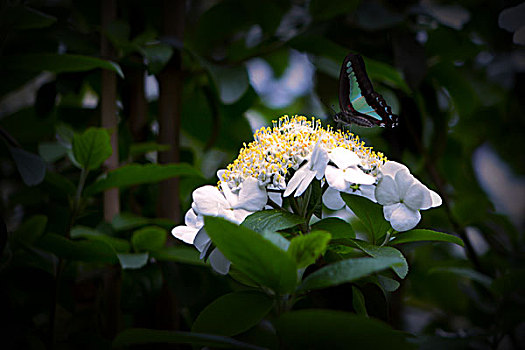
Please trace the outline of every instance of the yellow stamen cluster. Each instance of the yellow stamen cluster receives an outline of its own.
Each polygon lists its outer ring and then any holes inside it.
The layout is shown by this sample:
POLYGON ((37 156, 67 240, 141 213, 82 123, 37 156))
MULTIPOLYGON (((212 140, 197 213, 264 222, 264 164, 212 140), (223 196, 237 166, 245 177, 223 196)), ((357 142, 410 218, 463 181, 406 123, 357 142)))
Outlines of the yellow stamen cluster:
POLYGON ((385 163, 386 159, 382 153, 373 151, 371 147, 366 147, 359 137, 348 132, 334 131, 332 127, 323 128, 320 121, 313 118, 309 120, 303 116, 295 116, 291 118, 284 116, 277 121, 273 121, 273 128, 263 127, 254 133, 254 141, 247 144, 240 150, 239 155, 227 168, 223 173, 220 180, 229 184, 230 188, 236 188, 248 177, 256 177, 262 185, 268 185, 272 188, 284 189, 286 185, 285 179, 290 168, 297 169, 304 160, 308 158, 319 139, 320 146, 328 151, 337 147, 344 147, 356 153, 361 160, 361 166, 363 170, 373 175, 377 175, 378 167, 385 163))

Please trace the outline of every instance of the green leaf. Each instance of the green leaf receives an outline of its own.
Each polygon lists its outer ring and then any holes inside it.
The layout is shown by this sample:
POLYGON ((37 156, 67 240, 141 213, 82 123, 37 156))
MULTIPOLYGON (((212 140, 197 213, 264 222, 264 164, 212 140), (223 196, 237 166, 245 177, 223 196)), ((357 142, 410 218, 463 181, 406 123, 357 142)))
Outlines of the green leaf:
POLYGON ((352 298, 352 303, 353 307, 357 314, 365 316, 368 316, 366 308, 365 299, 362 293, 357 287, 353 286, 352 287, 352 293, 353 291, 352 298))
POLYGON ((111 223, 114 230, 119 231, 131 229, 149 224, 150 223, 150 219, 143 217, 134 215, 134 214, 123 212, 115 215, 111 223))
POLYGON ((290 241, 289 241, 284 237, 280 234, 275 232, 266 231, 261 234, 261 235, 265 238, 284 251, 288 251, 288 249, 290 245, 290 241))
POLYGON ((48 163, 52 163, 66 155, 68 150, 65 146, 57 142, 43 142, 38 144, 38 152, 41 157, 48 163))
POLYGON ((356 236, 354 231, 351 225, 345 221, 339 218, 334 217, 330 217, 321 220, 317 222, 311 226, 312 230, 321 230, 329 232, 332 236, 331 242, 334 243, 334 241, 344 241, 350 238, 355 238, 356 236))
POLYGON ((361 221, 366 228, 368 232, 375 241, 384 236, 390 228, 390 224, 384 219, 382 206, 373 202, 366 198, 341 192, 341 196, 342 198, 352 211, 361 221))
POLYGON ((389 292, 393 292, 399 288, 401 284, 397 281, 391 278, 380 275, 378 275, 378 281, 380 285, 385 291, 389 292))
POLYGON ((59 235, 51 233, 49 233, 41 237, 37 242, 37 246, 54 254, 60 258, 77 261, 92 262, 117 263, 118 260, 114 250, 106 243, 99 241, 73 241, 59 235))
POLYGON ((174 331, 159 330, 135 328, 131 328, 123 331, 117 335, 113 341, 112 346, 116 348, 142 344, 190 344, 207 347, 222 348, 236 348, 245 349, 262 350, 264 349, 253 345, 238 341, 232 338, 222 336, 190 332, 174 331))
POLYGON ((372 81, 381 81, 392 87, 402 89, 405 93, 409 94, 411 90, 410 89, 403 78, 402 74, 395 68, 388 64, 368 58, 364 58, 367 72, 372 81))
POLYGON ((216 335, 233 336, 246 331, 256 325, 272 308, 273 304, 273 300, 263 293, 255 291, 241 291, 227 294, 220 297, 206 307, 199 315, 195 321, 192 328, 192 332, 218 334, 216 335))
POLYGON ((288 293, 294 290, 297 280, 297 267, 295 263, 288 254, 280 249, 257 233, 244 227, 236 225, 221 218, 215 217, 205 217, 205 228, 212 241, 225 256, 228 259, 241 271, 256 282, 272 289, 278 293, 288 293))
POLYGON ((338 0, 312 0, 309 4, 309 11, 313 18, 319 20, 323 20, 330 19, 338 15, 347 15, 354 12, 357 8, 361 0, 354 0, 346 1, 342 2, 338 0))
POLYGON ((100 128, 90 128, 81 134, 75 134, 73 141, 72 148, 75 159, 81 167, 87 170, 93 170, 99 168, 105 160, 111 156, 113 150, 111 146, 109 133, 106 129, 100 128))
POLYGON ((185 246, 174 246, 164 247, 161 249, 150 252, 150 255, 157 260, 162 261, 169 261, 182 263, 196 265, 205 265, 204 261, 200 259, 200 253, 192 246, 185 246))
MULTIPOLYGON (((50 26, 56 22, 57 18, 39 11, 35 9, 25 6, 20 6, 12 7, 8 6, 7 11, 4 15, 4 19, 8 19, 10 23, 13 23, 13 29, 21 30, 34 29, 45 28, 50 26)), ((2 10, 6 10, 5 8, 2 10)))
POLYGON ((164 67, 171 58, 174 52, 172 47, 166 44, 159 43, 147 46, 142 48, 145 57, 147 62, 148 74, 155 75, 161 72, 164 67))
POLYGON ((265 210, 256 212, 246 217, 242 225, 243 226, 260 233, 267 231, 274 232, 290 228, 305 222, 304 218, 283 210, 273 209, 271 210, 265 210))
POLYGON ((105 69, 116 72, 121 78, 125 78, 119 65, 113 62, 94 57, 78 55, 64 54, 24 54, 22 55, 10 55, 0 57, 0 66, 4 67, 9 70, 38 72, 49 71, 54 73, 77 72, 87 71, 98 68, 105 69))
POLYGON ((79 238, 84 238, 89 240, 100 241, 105 243, 112 247, 116 252, 121 252, 125 253, 130 251, 130 243, 123 239, 109 236, 101 232, 91 228, 83 226, 76 226, 72 228, 70 235, 72 239, 79 238))
POLYGON ((377 320, 363 316, 344 312, 318 309, 319 310, 301 310, 285 313, 272 322, 283 343, 283 348, 290 349, 410 349, 416 348, 406 341, 406 334, 392 329, 387 325, 377 320))
POLYGON ((67 196, 71 196, 75 195, 76 188, 74 184, 67 178, 57 173, 51 172, 47 172, 45 177, 44 182, 54 188, 52 190, 57 190, 63 194, 67 196))
POLYGON ((117 254, 118 259, 123 269, 138 269, 146 265, 150 254, 146 253, 121 253, 117 254))
POLYGON ((42 236, 45 231, 47 225, 48 219, 45 215, 34 215, 20 225, 18 229, 14 232, 12 238, 21 244, 26 245, 30 245, 34 243, 38 238, 42 236))
POLYGON ((373 245, 364 241, 358 240, 353 240, 354 245, 369 255, 376 258, 380 258, 381 257, 385 258, 390 257, 399 259, 403 262, 392 267, 394 271, 400 278, 405 278, 408 272, 408 264, 402 253, 398 250, 392 247, 382 246, 383 247, 373 245))
POLYGON ((438 268, 433 268, 428 272, 429 274, 442 273, 449 273, 469 279, 477 282, 488 288, 490 287, 493 281, 491 277, 481 273, 469 268, 451 267, 436 267, 438 268))
POLYGON ((305 290, 320 289, 354 281, 371 274, 394 266, 403 264, 403 260, 397 257, 380 257, 378 258, 353 258, 336 262, 320 269, 316 271, 304 279, 303 283, 299 286, 298 290, 305 290))
POLYGON ((33 186, 38 184, 42 182, 45 176, 46 170, 46 166, 44 162, 41 157, 37 155, 27 151, 21 148, 8 146, 9 151, 15 162, 17 168, 25 184, 29 186, 33 186))
POLYGON ((130 164, 108 172, 107 175, 86 188, 84 193, 87 195, 92 195, 110 188, 118 187, 119 188, 135 185, 149 183, 154 183, 174 177, 183 176, 201 176, 201 174, 193 167, 188 164, 182 163, 176 164, 167 164, 163 165, 157 164, 148 164, 144 165, 138 164, 130 164))
POLYGON ((134 157, 150 152, 159 151, 165 151, 169 150, 172 146, 165 144, 160 144, 153 142, 145 142, 143 143, 135 143, 130 146, 130 154, 133 158, 134 157))
POLYGON ((314 263, 320 255, 324 254, 331 238, 330 233, 322 231, 313 231, 307 234, 295 237, 291 240, 288 252, 293 258, 299 268, 304 268, 314 263))
POLYGON ((459 237, 441 232, 425 229, 415 229, 400 233, 394 237, 394 238, 388 243, 392 245, 404 243, 424 241, 438 241, 454 243, 464 247, 463 241, 459 237))
POLYGON ((155 251, 160 249, 164 247, 167 239, 167 234, 165 229, 159 227, 153 226, 148 226, 134 232, 131 239, 133 246, 136 251, 155 251))
POLYGON ((229 67, 214 65, 208 63, 204 65, 207 67, 218 90, 221 101, 225 104, 231 104, 239 100, 247 90, 249 86, 249 77, 245 66, 241 65, 229 67))

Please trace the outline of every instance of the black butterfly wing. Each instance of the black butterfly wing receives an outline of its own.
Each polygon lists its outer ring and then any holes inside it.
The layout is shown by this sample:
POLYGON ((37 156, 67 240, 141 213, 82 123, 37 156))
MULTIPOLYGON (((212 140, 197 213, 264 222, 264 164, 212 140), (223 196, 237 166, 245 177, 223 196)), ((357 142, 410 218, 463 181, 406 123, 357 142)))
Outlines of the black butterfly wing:
POLYGON ((393 114, 390 107, 381 95, 374 91, 371 83, 368 77, 363 59, 360 55, 352 54, 348 54, 344 61, 340 73, 339 100, 341 112, 336 116, 338 120, 349 124, 354 123, 359 125, 368 127, 377 126, 384 126, 395 127, 397 124, 397 116, 393 114))

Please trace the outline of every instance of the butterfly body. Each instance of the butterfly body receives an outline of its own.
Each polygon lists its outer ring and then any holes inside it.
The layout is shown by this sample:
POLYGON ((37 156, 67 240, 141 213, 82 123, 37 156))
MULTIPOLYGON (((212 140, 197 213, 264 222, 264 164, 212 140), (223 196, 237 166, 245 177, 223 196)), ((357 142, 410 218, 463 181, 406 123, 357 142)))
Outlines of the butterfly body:
POLYGON ((341 111, 334 116, 334 121, 349 124, 356 124, 361 126, 370 127, 377 126, 394 128, 398 123, 398 116, 393 113, 390 106, 386 102, 382 96, 374 90, 366 72, 365 64, 361 56, 356 54, 348 54, 344 61, 340 73, 339 100, 341 111))

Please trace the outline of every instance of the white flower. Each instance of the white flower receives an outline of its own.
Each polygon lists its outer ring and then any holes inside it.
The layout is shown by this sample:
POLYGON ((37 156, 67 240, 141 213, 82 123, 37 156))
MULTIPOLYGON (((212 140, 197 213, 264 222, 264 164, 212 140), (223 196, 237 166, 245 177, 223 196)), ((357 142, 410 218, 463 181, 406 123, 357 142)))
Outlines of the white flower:
POLYGON ((173 236, 179 239, 188 244, 193 244, 195 238, 198 232, 204 224, 202 216, 195 214, 194 209, 189 209, 185 216, 185 225, 181 225, 173 228, 171 232, 173 236))
POLYGON ((308 187, 314 177, 319 180, 323 177, 329 160, 327 151, 323 149, 320 145, 321 140, 319 139, 315 145, 309 160, 302 167, 298 169, 288 183, 283 196, 286 197, 295 191, 294 197, 299 197, 308 187))
POLYGON ((424 210, 441 205, 441 199, 438 194, 429 189, 413 176, 405 166, 399 163, 389 161, 380 169, 383 176, 376 187, 375 194, 378 203, 384 206, 383 209, 385 219, 388 220, 396 231, 406 231, 415 227, 421 218, 420 210, 424 210))
POLYGON ((330 187, 339 191, 352 193, 351 186, 355 184, 371 185, 375 183, 376 179, 374 176, 367 174, 357 166, 361 163, 361 160, 356 153, 342 147, 336 147, 327 154, 329 158, 336 166, 329 165, 326 167, 325 176, 330 187))
MULTIPOLYGON (((211 240, 203 228, 203 216, 215 216, 222 217, 229 221, 239 224, 249 215, 256 211, 261 210, 265 205, 267 201, 267 197, 266 188, 258 186, 258 180, 254 178, 247 178, 241 184, 238 193, 233 193, 226 183, 221 183, 222 193, 217 187, 211 186, 204 186, 197 189, 193 192, 193 199, 192 208, 187 213, 185 217, 185 225, 178 226, 173 229, 172 233, 176 238, 180 239, 189 244, 194 244, 201 254, 201 259, 205 256, 207 251, 211 244, 211 240)), ((214 270, 222 274, 228 274, 230 263, 217 248, 209 256, 210 263, 214 270)))

